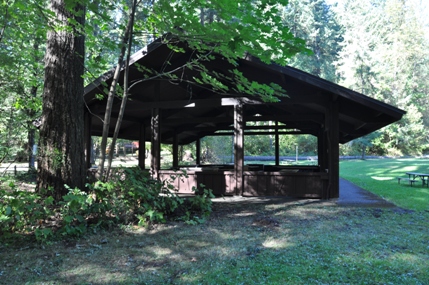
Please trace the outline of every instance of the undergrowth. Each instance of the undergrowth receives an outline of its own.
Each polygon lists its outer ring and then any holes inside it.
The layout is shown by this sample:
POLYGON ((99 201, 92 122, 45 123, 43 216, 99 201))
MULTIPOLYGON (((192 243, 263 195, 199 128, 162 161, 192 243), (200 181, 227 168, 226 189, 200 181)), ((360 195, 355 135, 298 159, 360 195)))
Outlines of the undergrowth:
POLYGON ((90 231, 122 225, 136 224, 140 226, 149 226, 154 223, 163 223, 170 219, 181 220, 188 224, 203 223, 212 210, 211 198, 214 197, 210 189, 206 189, 204 185, 200 185, 200 189, 194 189, 198 194, 192 197, 184 198, 177 195, 173 185, 175 179, 181 179, 186 173, 171 177, 163 181, 153 180, 148 173, 137 167, 118 169, 109 182, 98 181, 86 185, 87 189, 68 188, 68 194, 62 197, 61 201, 55 202, 49 190, 42 193, 36 193, 21 189, 14 181, 8 181, 7 187, 2 186, 0 190, 0 235, 9 236, 16 234, 32 234, 39 241, 44 242, 58 238, 71 237, 78 237, 90 231))

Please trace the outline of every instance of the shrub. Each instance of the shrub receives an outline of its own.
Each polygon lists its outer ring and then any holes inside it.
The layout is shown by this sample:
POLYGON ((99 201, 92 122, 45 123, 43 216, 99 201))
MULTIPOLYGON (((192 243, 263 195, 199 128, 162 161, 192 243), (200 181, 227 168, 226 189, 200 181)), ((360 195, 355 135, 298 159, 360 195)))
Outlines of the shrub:
POLYGON ((190 224, 202 223, 210 213, 212 204, 211 198, 214 197, 210 190, 201 185, 201 189, 194 189, 198 194, 188 200, 178 196, 173 184, 175 179, 181 179, 186 173, 171 177, 164 181, 152 180, 148 173, 137 168, 119 168, 109 182, 98 181, 88 184, 86 190, 68 188, 68 192, 56 205, 49 191, 42 193, 34 193, 26 191, 21 191, 11 182, 9 190, 0 190, 0 233, 34 233, 37 240, 45 241, 55 237, 80 236, 86 233, 89 228, 95 229, 109 227, 116 224, 137 224, 147 226, 153 223, 163 223, 170 219, 182 220, 190 224))
POLYGON ((19 190, 13 182, 9 182, 9 190, 0 189, 0 233, 24 233, 33 232, 43 224, 46 218, 52 214, 52 208, 54 200, 51 195, 44 198, 42 198, 39 194, 31 192, 19 190))

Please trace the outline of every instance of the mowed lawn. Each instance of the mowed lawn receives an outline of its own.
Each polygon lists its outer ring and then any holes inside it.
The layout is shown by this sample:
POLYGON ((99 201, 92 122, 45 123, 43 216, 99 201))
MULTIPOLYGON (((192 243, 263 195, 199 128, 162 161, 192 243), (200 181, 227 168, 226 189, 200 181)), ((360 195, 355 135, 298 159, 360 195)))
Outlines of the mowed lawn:
POLYGON ((67 239, 44 244, 10 241, 0 244, 0 284, 159 284, 204 284, 208 285, 227 284, 281 285, 292 284, 429 284, 429 254, 428 225, 429 213, 399 209, 384 209, 335 206, 335 203, 311 200, 289 201, 270 203, 217 203, 211 217, 203 224, 191 226, 182 223, 170 222, 149 228, 131 227, 89 234, 79 239, 67 239))
POLYGON ((412 188, 407 181, 402 181, 399 185, 397 177, 409 177, 404 173, 409 172, 429 173, 429 159, 409 158, 405 159, 380 159, 360 160, 340 161, 340 176, 371 192, 380 196, 400 207, 413 210, 429 210, 429 189, 426 184, 424 187, 419 180, 412 188))
POLYGON ((292 284, 405 284, 429 284, 429 212, 427 208, 427 188, 398 185, 395 177, 402 176, 405 171, 427 171, 426 160, 389 160, 348 161, 341 162, 342 176, 393 201, 402 208, 370 208, 338 206, 334 200, 304 200, 276 199, 262 203, 250 202, 215 202, 212 214, 204 224, 187 225, 182 222, 170 221, 162 225, 154 225, 148 228, 126 225, 103 231, 89 231, 85 236, 78 238, 67 238, 47 243, 37 243, 29 236, 4 239, 0 236, 0 284, 165 284, 231 284, 277 285, 292 284))

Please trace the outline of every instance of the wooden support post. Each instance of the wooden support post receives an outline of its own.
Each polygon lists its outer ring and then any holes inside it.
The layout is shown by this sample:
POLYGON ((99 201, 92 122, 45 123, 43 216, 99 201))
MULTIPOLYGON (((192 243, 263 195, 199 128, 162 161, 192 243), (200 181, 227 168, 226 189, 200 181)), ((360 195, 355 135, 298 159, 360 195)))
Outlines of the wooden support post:
POLYGON ((86 169, 87 169, 91 168, 93 159, 95 160, 95 157, 92 158, 91 156, 96 156, 93 152, 92 142, 91 137, 91 129, 92 117, 90 113, 89 112, 85 112, 84 120, 85 124, 84 128, 85 150, 85 163, 86 169))
POLYGON ((320 167, 320 172, 325 172, 328 168, 329 167, 327 161, 327 140, 326 135, 327 129, 326 131, 326 126, 324 123, 324 126, 319 130, 318 139, 318 163, 320 167))
POLYGON ((198 139, 196 141, 196 164, 199 165, 201 164, 201 141, 202 140, 198 139))
POLYGON ((173 161, 173 168, 178 168, 179 164, 179 160, 178 143, 178 136, 176 132, 174 133, 172 149, 173 161))
POLYGON ((152 109, 151 128, 151 174, 154 179, 158 179, 159 177, 160 163, 160 110, 161 109, 156 108, 152 109))
POLYGON ((145 125, 143 124, 140 125, 139 142, 138 163, 138 164, 141 169, 145 169, 146 150, 145 148, 146 130, 145 125))
POLYGON ((278 121, 276 121, 275 124, 275 165, 278 166, 280 165, 280 159, 279 142, 278 124, 278 121))
POLYGON ((328 193, 329 197, 328 198, 339 198, 339 105, 337 100, 332 102, 330 108, 331 114, 331 126, 329 151, 330 155, 330 177, 331 183, 330 192, 328 193))
POLYGON ((329 173, 327 173, 329 170, 327 149, 327 138, 326 134, 327 134, 326 126, 325 123, 321 129, 320 129, 317 137, 318 149, 318 163, 320 170, 320 172, 325 172, 327 176, 322 176, 326 179, 323 179, 322 197, 323 199, 327 199, 328 195, 329 181, 329 173))
POLYGON ((321 170, 324 170, 328 172, 328 185, 326 193, 323 195, 325 199, 335 198, 339 198, 339 112, 338 101, 332 101, 326 109, 325 118, 325 129, 323 135, 323 145, 325 158, 321 166, 325 167, 321 170))
POLYGON ((235 191, 236 195, 242 195, 243 191, 243 178, 244 156, 244 122, 243 109, 243 105, 239 104, 234 106, 234 166, 235 174, 234 172, 236 189, 235 191))

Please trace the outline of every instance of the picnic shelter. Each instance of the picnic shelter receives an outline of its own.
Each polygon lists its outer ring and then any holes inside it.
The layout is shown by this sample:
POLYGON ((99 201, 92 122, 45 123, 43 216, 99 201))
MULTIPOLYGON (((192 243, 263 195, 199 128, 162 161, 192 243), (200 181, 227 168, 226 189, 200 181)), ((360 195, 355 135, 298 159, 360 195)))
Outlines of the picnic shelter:
MULTIPOLYGON (((129 74, 129 96, 119 134, 120 138, 138 141, 140 146, 144 146, 146 141, 151 141, 150 170, 154 179, 163 179, 178 172, 183 168, 179 163, 179 146, 194 142, 196 146, 195 166, 186 168, 188 177, 175 182, 180 193, 191 193, 192 187, 202 183, 219 195, 308 197, 329 199, 339 197, 339 145, 368 134, 401 119, 405 112, 395 107, 291 67, 264 63, 248 54, 236 61, 236 68, 250 80, 265 84, 276 83, 286 91, 288 97, 280 97, 278 102, 263 102, 260 97, 247 94, 222 94, 202 84, 191 84, 190 80, 198 75, 198 71, 184 67, 185 63, 198 58, 198 53, 188 48, 185 42, 174 43, 185 52, 176 52, 159 39, 131 56, 129 74), (310 134, 317 138, 317 164, 311 166, 281 165, 279 137, 285 134, 310 134), (225 165, 201 165, 200 139, 213 135, 228 135, 233 137, 233 162, 225 165), (275 154, 275 165, 260 165, 244 164, 244 140, 249 133, 270 135, 274 138, 275 154), (172 145, 173 159, 172 168, 161 169, 161 144, 172 145), (169 73, 169 76, 148 76, 148 70, 169 73), (257 128, 247 122, 271 122, 269 126, 257 128)), ((87 154, 90 153, 90 136, 101 136, 106 105, 106 90, 112 80, 114 70, 110 70, 85 88, 87 154), (103 99, 99 99, 99 94, 105 95, 103 99)), ((228 76, 232 66, 221 54, 211 54, 214 59, 203 63, 207 70, 228 76)), ((116 98, 113 105, 109 136, 113 134, 121 103, 120 99, 116 98)), ((144 168, 146 156, 144 151, 139 151, 139 166, 144 168)), ((118 82, 123 85, 123 75, 118 82)))

